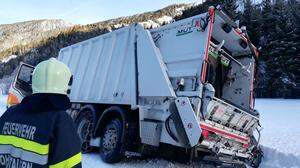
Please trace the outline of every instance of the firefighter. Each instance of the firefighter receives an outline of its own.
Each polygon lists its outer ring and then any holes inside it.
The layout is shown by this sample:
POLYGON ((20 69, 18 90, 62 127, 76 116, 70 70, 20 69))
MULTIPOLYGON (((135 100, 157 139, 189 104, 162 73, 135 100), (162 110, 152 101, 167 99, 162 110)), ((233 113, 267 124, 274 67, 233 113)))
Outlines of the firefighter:
POLYGON ((65 111, 70 107, 70 101, 67 95, 69 86, 72 81, 71 73, 68 67, 54 58, 49 59, 37 65, 32 75, 32 86, 33 94, 24 98, 21 103, 8 109, 0 119, 0 168, 62 168, 81 167, 81 143, 74 126, 72 119, 65 111))

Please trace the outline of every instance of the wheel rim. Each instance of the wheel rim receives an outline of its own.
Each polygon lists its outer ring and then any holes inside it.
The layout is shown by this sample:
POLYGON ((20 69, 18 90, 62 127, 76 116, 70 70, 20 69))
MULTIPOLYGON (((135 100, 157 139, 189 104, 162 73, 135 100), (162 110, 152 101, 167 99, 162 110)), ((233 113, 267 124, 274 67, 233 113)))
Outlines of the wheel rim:
POLYGON ((109 154, 110 153, 114 150, 117 144, 117 132, 116 128, 112 128, 114 127, 106 129, 104 134, 103 137, 103 151, 105 154, 109 154))
POLYGON ((89 128, 88 130, 90 124, 88 120, 86 118, 81 121, 80 122, 78 126, 77 132, 81 140, 82 141, 86 140, 89 134, 89 130, 88 132, 89 128))

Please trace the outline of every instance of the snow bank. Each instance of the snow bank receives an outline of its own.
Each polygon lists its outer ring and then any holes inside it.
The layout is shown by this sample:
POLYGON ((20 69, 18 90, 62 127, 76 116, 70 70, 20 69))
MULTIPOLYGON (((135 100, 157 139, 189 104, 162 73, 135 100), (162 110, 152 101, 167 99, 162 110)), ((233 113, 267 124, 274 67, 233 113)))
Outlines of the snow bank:
POLYGON ((14 79, 15 75, 17 71, 17 69, 10 75, 5 76, 1 79, 0 80, 0 95, 1 95, 4 94, 2 95, 8 94, 9 89, 11 84, 14 79))
POLYGON ((102 161, 101 160, 100 155, 96 154, 90 154, 86 155, 83 155, 83 167, 86 168, 120 168, 118 167, 125 168, 189 168, 193 167, 194 168, 215 168, 215 166, 213 166, 205 164, 200 164, 196 162, 194 162, 190 164, 182 164, 175 162, 168 161, 161 159, 144 159, 146 160, 138 159, 128 159, 128 158, 121 162, 116 164, 107 164, 102 161))
POLYGON ((6 104, 7 96, 1 95, 0 96, 0 117, 2 115, 6 108, 6 104))
POLYGON ((264 158, 261 167, 283 168, 284 167, 290 168, 291 167, 300 167, 300 100, 295 100, 273 99, 274 100, 266 99, 259 99, 256 103, 256 108, 260 111, 261 115, 261 123, 264 128, 262 131, 262 139, 261 144, 263 145, 264 153, 264 158))
MULTIPOLYGON (((262 132, 262 139, 261 143, 263 146, 264 156, 263 161, 260 167, 263 168, 300 168, 300 100, 269 99, 257 99, 255 108, 261 112, 261 123, 264 128, 262 132)), ((95 154, 89 154, 83 155, 83 167, 88 168, 116 168, 120 167, 125 168, 133 167, 136 168, 140 167, 147 168, 162 168, 197 167, 209 167, 206 165, 200 165, 195 162, 190 165, 185 165, 167 161, 160 159, 149 159, 145 160, 129 159, 123 161, 117 164, 105 164, 100 158, 99 154, 93 153, 95 154)), ((0 114, 5 110, 6 96, 0 96, 0 114)))
MULTIPOLYGON (((292 153, 288 152, 286 153, 280 152, 280 150, 274 148, 268 147, 263 147, 264 155, 263 161, 261 165, 259 166, 262 168, 299 168, 300 166, 300 158, 298 155, 298 157, 292 153)), ((290 141, 288 140, 286 141, 288 141, 287 143, 290 141)), ((284 146, 284 144, 281 145, 284 146)), ((299 151, 299 148, 298 149, 299 151)))

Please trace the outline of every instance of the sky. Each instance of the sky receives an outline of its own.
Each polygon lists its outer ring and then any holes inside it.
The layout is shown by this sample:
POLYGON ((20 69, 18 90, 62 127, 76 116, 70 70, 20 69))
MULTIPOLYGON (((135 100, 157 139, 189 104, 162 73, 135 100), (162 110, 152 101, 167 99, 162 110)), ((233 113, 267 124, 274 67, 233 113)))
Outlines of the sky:
POLYGON ((190 3, 198 1, 196 0, 0 0, 0 24, 7 24, 31 20, 44 19, 62 19, 75 24, 87 24, 123 16, 127 16, 148 11, 158 10, 159 9, 175 3, 190 3))

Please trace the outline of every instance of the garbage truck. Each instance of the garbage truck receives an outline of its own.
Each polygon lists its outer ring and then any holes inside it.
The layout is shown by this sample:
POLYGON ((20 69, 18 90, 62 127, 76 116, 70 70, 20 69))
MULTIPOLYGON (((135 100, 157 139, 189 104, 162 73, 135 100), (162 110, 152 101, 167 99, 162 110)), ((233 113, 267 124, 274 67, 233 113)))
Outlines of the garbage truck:
MULTIPOLYGON (((145 29, 139 23, 113 31, 61 49, 58 58, 70 68, 73 75, 73 80, 69 95, 72 105, 68 112, 74 120, 77 131, 82 141, 82 152, 89 152, 99 147, 101 157, 105 162, 112 163, 118 162, 125 156, 140 156, 144 154, 160 154, 173 155, 179 159, 200 157, 205 160, 215 162, 246 165, 258 168, 262 154, 259 144, 260 134, 259 114, 254 108, 254 88, 256 64, 258 52, 248 37, 246 31, 233 22, 222 10, 211 7, 208 12, 152 29, 145 29)), ((30 75, 35 67, 22 63, 10 90, 8 105, 17 104, 25 96, 31 94, 30 75)))

